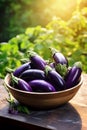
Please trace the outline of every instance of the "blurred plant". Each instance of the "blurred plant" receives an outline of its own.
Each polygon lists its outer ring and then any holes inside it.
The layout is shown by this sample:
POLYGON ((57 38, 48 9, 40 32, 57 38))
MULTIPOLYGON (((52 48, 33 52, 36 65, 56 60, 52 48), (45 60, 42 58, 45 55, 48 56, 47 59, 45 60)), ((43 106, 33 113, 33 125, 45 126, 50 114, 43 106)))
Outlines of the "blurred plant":
POLYGON ((27 51, 31 50, 35 51, 39 54, 45 59, 47 60, 47 59, 51 60, 50 55, 49 47, 53 47, 61 51, 68 59, 70 63, 68 64, 72 65, 75 61, 81 61, 83 65, 83 70, 86 74, 87 70, 87 49, 86 51, 87 45, 87 19, 85 15, 87 12, 85 9, 83 14, 83 10, 79 11, 78 9, 76 12, 74 12, 72 16, 67 22, 59 18, 52 21, 47 24, 46 27, 43 27, 39 25, 34 27, 28 27, 25 31, 24 33, 16 35, 16 36, 10 39, 9 40, 7 43, 0 44, 0 77, 2 77, 3 79, 7 72, 6 73, 6 68, 8 67, 12 69, 13 69, 21 65, 23 61, 22 59, 28 59, 27 51))
POLYGON ((55 0, 55 3, 54 0, 50 0, 50 2, 46 0, 13 0, 15 1, 9 0, 0 0, 0 34, 0 42, 6 42, 10 39, 18 34, 23 33, 24 33, 26 28, 29 27, 34 27, 38 25, 40 25, 44 27, 54 18, 56 17, 60 17, 65 20, 69 20, 72 15, 73 11, 77 9, 75 8, 84 8, 82 7, 86 5, 84 4, 87 4, 86 0, 75 0, 77 1, 69 0, 55 0))

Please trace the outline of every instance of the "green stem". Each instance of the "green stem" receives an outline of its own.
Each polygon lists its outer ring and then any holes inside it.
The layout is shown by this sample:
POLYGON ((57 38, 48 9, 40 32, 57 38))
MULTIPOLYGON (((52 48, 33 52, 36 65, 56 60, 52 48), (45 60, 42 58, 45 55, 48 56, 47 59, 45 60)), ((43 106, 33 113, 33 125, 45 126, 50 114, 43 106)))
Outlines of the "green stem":
POLYGON ((29 57, 29 59, 34 56, 38 54, 37 53, 33 51, 28 51, 29 57))
POLYGON ((82 65, 81 61, 77 61, 79 62, 75 62, 74 65, 75 66, 76 66, 82 69, 82 65))
POLYGON ((45 68, 45 72, 47 76, 49 74, 47 73, 53 69, 50 67, 50 66, 46 65, 45 68))
POLYGON ((59 51, 54 48, 50 47, 49 49, 50 49, 52 56, 59 51))
POLYGON ((14 70, 10 68, 6 67, 5 71, 6 70, 9 74, 10 73, 14 72, 14 70))
POLYGON ((18 78, 16 77, 11 73, 12 81, 13 81, 18 84, 18 78))

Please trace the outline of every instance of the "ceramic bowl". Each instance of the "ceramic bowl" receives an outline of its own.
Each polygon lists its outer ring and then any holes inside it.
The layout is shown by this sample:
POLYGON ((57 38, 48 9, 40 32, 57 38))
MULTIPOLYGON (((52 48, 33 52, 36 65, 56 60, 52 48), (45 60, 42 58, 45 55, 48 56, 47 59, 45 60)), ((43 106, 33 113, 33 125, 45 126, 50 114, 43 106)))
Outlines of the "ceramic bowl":
POLYGON ((78 91, 81 86, 83 82, 82 77, 81 78, 80 82, 76 85, 73 87, 72 88, 61 91, 55 92, 45 92, 47 93, 43 92, 45 93, 35 92, 30 92, 24 91, 17 89, 16 89, 12 86, 10 86, 11 78, 9 74, 7 74, 4 81, 5 81, 5 84, 10 92, 17 101, 28 106, 35 108, 40 108, 38 109, 42 108, 43 109, 48 108, 52 108, 62 105, 66 103, 74 97, 78 91))

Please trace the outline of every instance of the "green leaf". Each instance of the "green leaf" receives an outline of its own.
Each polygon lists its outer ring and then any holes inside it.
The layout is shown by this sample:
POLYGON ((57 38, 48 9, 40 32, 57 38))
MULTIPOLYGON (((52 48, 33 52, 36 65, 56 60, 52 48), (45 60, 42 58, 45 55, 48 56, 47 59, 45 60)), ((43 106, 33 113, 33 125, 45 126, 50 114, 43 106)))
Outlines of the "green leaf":
POLYGON ((58 73, 63 77, 65 76, 68 70, 68 69, 64 63, 63 65, 59 63, 57 64, 56 64, 55 68, 58 73))

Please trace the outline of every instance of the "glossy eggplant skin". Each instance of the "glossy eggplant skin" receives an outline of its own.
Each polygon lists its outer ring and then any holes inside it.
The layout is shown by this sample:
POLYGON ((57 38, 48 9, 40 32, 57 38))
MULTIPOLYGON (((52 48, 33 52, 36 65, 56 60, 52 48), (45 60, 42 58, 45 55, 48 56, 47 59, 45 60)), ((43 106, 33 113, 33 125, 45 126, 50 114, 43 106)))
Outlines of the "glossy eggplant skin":
POLYGON ((21 65, 21 66, 16 69, 13 73, 14 76, 19 77, 22 72, 26 70, 31 68, 31 64, 32 63, 28 62, 21 65))
POLYGON ((20 88, 19 89, 26 91, 32 92, 32 88, 31 87, 27 82, 22 79, 18 79, 18 84, 16 85, 20 88))
POLYGON ((66 85, 66 89, 70 88, 74 86, 80 81, 82 70, 80 67, 74 66, 73 67, 72 66, 66 75, 65 78, 66 85))
POLYGON ((52 62, 48 65, 52 68, 55 69, 55 62, 52 62))
POLYGON ((16 88, 22 90, 32 92, 32 89, 30 85, 24 80, 15 76, 12 74, 11 75, 11 79, 12 77, 11 81, 11 85, 12 85, 16 88))
POLYGON ((64 65, 62 64, 66 64, 67 67, 68 65, 68 61, 66 57, 60 52, 59 52, 53 48, 49 48, 51 49, 52 56, 56 64, 60 63, 60 64, 64 65))
POLYGON ((45 81, 45 72, 41 70, 37 69, 31 69, 27 70, 22 73, 21 72, 20 78, 26 80, 24 81, 28 81, 36 79, 44 79, 45 81))
POLYGON ((46 64, 47 64, 45 60, 39 55, 34 53, 33 51, 32 54, 31 52, 29 57, 33 67, 36 69, 44 70, 46 64))
POLYGON ((57 72, 55 70, 51 69, 52 70, 48 70, 48 73, 46 70, 46 77, 49 82, 55 87, 56 91, 64 90, 65 88, 65 82, 61 75, 57 72))
POLYGON ((66 64, 68 67, 68 63, 67 60, 63 54, 59 52, 58 52, 54 54, 53 57, 56 63, 59 63, 63 65, 64 64, 66 64))
POLYGON ((35 92, 55 92, 56 91, 53 85, 48 82, 44 80, 36 79, 38 80, 33 80, 27 83, 31 86, 31 87, 34 93, 35 92))

